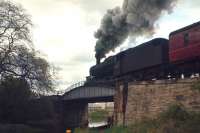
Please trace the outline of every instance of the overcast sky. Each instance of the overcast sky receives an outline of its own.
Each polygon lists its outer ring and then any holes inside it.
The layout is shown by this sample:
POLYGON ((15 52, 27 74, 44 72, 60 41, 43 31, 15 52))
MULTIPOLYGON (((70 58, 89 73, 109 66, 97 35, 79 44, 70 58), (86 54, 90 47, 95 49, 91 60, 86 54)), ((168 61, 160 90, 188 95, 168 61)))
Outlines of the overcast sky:
MULTIPOLYGON (((44 53, 49 61, 61 69, 58 75, 59 79, 56 81, 61 85, 58 85, 57 89, 65 89, 70 85, 78 81, 82 80, 89 75, 89 68, 95 64, 94 50, 95 42, 94 33, 98 28, 100 24, 101 20, 107 9, 111 9, 117 6, 121 6, 124 0, 10 0, 18 3, 22 5, 32 17, 32 20, 34 24, 33 33, 33 39, 36 49, 44 53)), ((174 9, 173 13, 163 15, 157 23, 159 25, 155 35, 152 37, 161 37, 168 38, 168 34, 172 31, 195 22, 200 21, 200 0, 178 0, 180 1, 174 9)), ((125 47, 132 47, 136 45, 127 40, 116 52, 125 47)), ((139 38, 137 44, 145 41, 150 40, 150 38, 146 39, 139 38)))

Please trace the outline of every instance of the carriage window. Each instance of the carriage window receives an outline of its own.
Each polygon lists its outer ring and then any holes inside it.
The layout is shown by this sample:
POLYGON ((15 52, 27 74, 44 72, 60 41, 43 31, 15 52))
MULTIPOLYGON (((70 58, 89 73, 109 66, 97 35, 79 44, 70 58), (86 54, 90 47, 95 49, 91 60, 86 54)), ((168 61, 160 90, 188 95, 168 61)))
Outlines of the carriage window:
POLYGON ((189 35, 190 34, 186 33, 184 35, 184 45, 187 46, 188 46, 189 42, 189 35))

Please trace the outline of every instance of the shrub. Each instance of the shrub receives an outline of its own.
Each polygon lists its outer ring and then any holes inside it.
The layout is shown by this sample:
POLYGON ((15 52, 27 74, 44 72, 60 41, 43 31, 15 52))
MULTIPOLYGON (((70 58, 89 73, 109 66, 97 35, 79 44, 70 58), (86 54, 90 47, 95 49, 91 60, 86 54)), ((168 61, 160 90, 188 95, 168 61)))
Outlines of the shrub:
POLYGON ((174 104, 174 105, 169 106, 169 108, 165 111, 160 114, 157 119, 146 119, 140 122, 134 124, 127 127, 126 130, 118 130, 114 132, 112 132, 113 130, 108 131, 107 133, 150 133, 200 133, 200 125, 199 127, 200 119, 200 113, 198 112, 192 112, 186 111, 184 107, 181 105, 174 104))
POLYGON ((161 120, 165 120, 163 121, 168 120, 170 120, 168 119, 183 121, 188 119, 189 117, 189 113, 185 110, 183 106, 175 104, 170 106, 169 107, 166 111, 165 111, 161 113, 159 119, 161 120))
POLYGON ((190 87, 194 90, 198 90, 196 91, 200 92, 200 81, 199 81, 195 83, 190 87))
POLYGON ((47 133, 43 130, 39 129, 30 127, 26 125, 20 124, 3 124, 5 125, 0 125, 0 133, 47 133))
POLYGON ((1 107, 0 114, 0 122, 3 123, 20 123, 25 122, 27 118, 26 119, 27 109, 28 103, 31 93, 28 83, 23 79, 15 78, 11 77, 7 77, 7 78, 0 82, 0 109, 1 107))

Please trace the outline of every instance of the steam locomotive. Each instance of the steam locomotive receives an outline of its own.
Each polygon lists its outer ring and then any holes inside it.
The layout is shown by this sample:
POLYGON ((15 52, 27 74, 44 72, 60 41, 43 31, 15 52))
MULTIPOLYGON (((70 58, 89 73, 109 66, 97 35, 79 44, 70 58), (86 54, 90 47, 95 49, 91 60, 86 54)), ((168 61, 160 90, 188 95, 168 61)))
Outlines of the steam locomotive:
MULTIPOLYGON (((169 36, 169 40, 162 38, 157 38, 130 49, 124 51, 119 53, 114 56, 109 57, 102 62, 98 63, 90 68, 90 77, 97 80, 108 79, 113 79, 121 77, 128 77, 134 80, 147 80, 155 78, 157 79, 166 78, 167 76, 178 77, 183 74, 186 76, 200 72, 200 22, 198 22, 183 28, 170 33, 169 36)), ((99 62, 100 59, 97 59, 97 62, 99 62)))

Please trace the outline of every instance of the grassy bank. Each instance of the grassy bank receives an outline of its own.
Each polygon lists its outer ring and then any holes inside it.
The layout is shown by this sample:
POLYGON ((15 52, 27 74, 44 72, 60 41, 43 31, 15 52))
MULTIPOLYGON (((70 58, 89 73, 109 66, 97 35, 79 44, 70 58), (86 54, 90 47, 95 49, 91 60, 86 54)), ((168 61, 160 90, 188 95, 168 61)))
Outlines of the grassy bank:
MULTIPOLYGON (((170 106, 168 110, 160 114, 158 118, 154 119, 147 119, 129 126, 125 127, 121 126, 115 127, 110 128, 100 132, 101 133, 200 133, 200 124, 199 126, 200 120, 200 113, 194 112, 190 112, 185 110, 184 107, 177 105, 172 105, 174 106, 170 106)), ((91 130, 86 130, 83 132, 83 130, 79 129, 77 129, 75 133, 95 133, 99 133, 99 131, 91 130)))
POLYGON ((109 112, 105 110, 101 109, 103 110, 100 109, 93 112, 90 112, 89 114, 89 118, 91 122, 99 122, 106 121, 108 116, 109 116, 109 112))
POLYGON ((174 105, 172 106, 170 106, 168 110, 160 114, 158 118, 153 120, 145 120, 139 123, 134 124, 128 128, 130 132, 131 133, 198 133, 200 132, 200 128, 199 124, 200 122, 200 113, 190 112, 185 110, 182 106, 174 105))
POLYGON ((129 130, 129 128, 120 126, 116 127, 112 127, 112 128, 99 131, 100 130, 96 130, 92 129, 94 130, 90 129, 91 130, 87 129, 81 129, 79 128, 75 130, 75 133, 131 133, 129 130))

